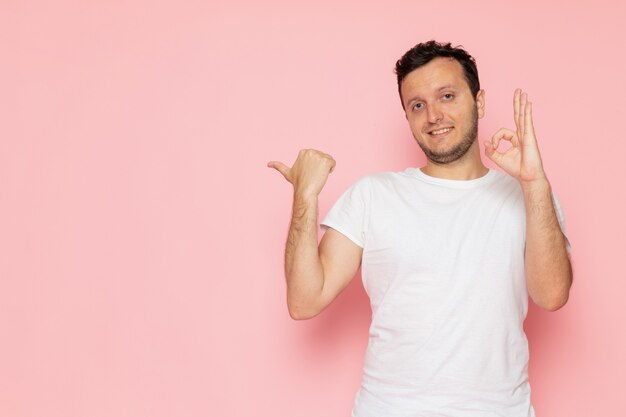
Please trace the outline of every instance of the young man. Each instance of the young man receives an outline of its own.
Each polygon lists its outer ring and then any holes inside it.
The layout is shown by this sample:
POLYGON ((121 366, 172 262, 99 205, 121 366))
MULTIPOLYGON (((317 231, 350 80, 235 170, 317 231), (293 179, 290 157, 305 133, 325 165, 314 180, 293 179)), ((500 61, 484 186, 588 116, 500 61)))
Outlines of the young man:
POLYGON ((516 130, 501 129, 483 143, 485 155, 505 172, 488 169, 481 161, 476 125, 485 112, 485 93, 480 87, 474 59, 462 49, 431 41, 413 47, 396 64, 400 99, 412 133, 427 158, 425 167, 367 175, 356 182, 337 201, 321 224, 326 231, 317 247, 317 198, 335 164, 331 156, 315 150, 302 150, 291 168, 275 160, 267 165, 279 171, 294 187, 293 214, 285 254, 285 266, 289 313, 295 319, 308 319, 322 312, 348 284, 362 262, 362 278, 371 302, 372 319, 361 388, 356 395, 352 417, 434 416, 451 417, 481 416, 534 417, 527 372, 528 346, 523 327, 529 296, 540 307, 554 312, 566 303, 572 281, 568 241, 561 229, 565 220, 544 171, 532 123, 532 106, 526 93, 516 90, 513 99, 516 130), (513 145, 503 154, 497 150, 502 139, 513 145))

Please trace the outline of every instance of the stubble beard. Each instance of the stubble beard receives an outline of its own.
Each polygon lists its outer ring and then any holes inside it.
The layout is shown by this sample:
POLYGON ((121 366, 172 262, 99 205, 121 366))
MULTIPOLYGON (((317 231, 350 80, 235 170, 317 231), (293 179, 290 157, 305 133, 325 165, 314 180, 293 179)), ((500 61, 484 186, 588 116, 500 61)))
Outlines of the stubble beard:
POLYGON ((477 107, 475 104, 472 114, 472 123, 469 127, 462 140, 455 147, 443 152, 436 152, 426 146, 424 142, 415 135, 414 136, 418 144, 423 151, 429 161, 438 164, 448 164, 457 160, 464 156, 476 140, 478 131, 478 116, 477 107))

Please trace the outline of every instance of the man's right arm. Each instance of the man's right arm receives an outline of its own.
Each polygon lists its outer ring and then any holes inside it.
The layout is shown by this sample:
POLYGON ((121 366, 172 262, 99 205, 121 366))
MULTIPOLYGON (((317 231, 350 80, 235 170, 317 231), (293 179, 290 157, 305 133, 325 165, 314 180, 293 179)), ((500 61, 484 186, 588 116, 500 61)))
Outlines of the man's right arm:
POLYGON ((300 152, 294 165, 290 168, 279 162, 270 162, 268 166, 277 169, 294 187, 292 218, 285 250, 285 275, 287 283, 287 302, 290 316, 295 319, 308 319, 314 317, 326 308, 348 284, 355 274, 361 262, 362 248, 334 229, 327 230, 318 246, 318 196, 330 172, 334 169, 335 163, 331 156, 315 150, 305 150, 300 152))

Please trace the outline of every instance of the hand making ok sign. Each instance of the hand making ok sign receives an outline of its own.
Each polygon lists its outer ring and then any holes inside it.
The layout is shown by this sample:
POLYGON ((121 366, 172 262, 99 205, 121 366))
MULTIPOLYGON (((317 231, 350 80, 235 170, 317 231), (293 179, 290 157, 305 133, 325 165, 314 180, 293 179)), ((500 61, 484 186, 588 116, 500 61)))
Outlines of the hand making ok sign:
POLYGON ((523 184, 546 179, 535 135, 532 119, 532 104, 528 99, 527 94, 522 92, 521 89, 516 89, 514 95, 514 115, 516 127, 516 132, 503 127, 495 133, 492 138, 484 143, 486 155, 507 173, 515 178, 523 184), (504 152, 498 152, 497 149, 501 140, 511 141, 512 146, 504 152))

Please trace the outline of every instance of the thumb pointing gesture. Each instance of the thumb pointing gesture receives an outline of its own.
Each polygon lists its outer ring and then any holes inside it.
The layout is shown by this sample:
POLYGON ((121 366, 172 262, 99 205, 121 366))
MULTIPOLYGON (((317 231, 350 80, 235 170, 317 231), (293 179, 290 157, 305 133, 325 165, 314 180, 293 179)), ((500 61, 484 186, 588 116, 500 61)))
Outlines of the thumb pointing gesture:
POLYGON ((291 181, 289 177, 290 172, 290 168, 286 165, 281 162, 277 161, 269 161, 267 165, 268 167, 273 168, 280 172, 290 183, 291 181))
POLYGON ((281 173, 287 181, 292 184, 296 193, 301 194, 317 196, 321 191, 330 173, 334 170, 335 164, 335 160, 329 155, 320 151, 312 149, 304 149, 299 152, 297 159, 291 168, 281 162, 277 161, 272 161, 268 162, 267 166, 275 169, 281 173))

